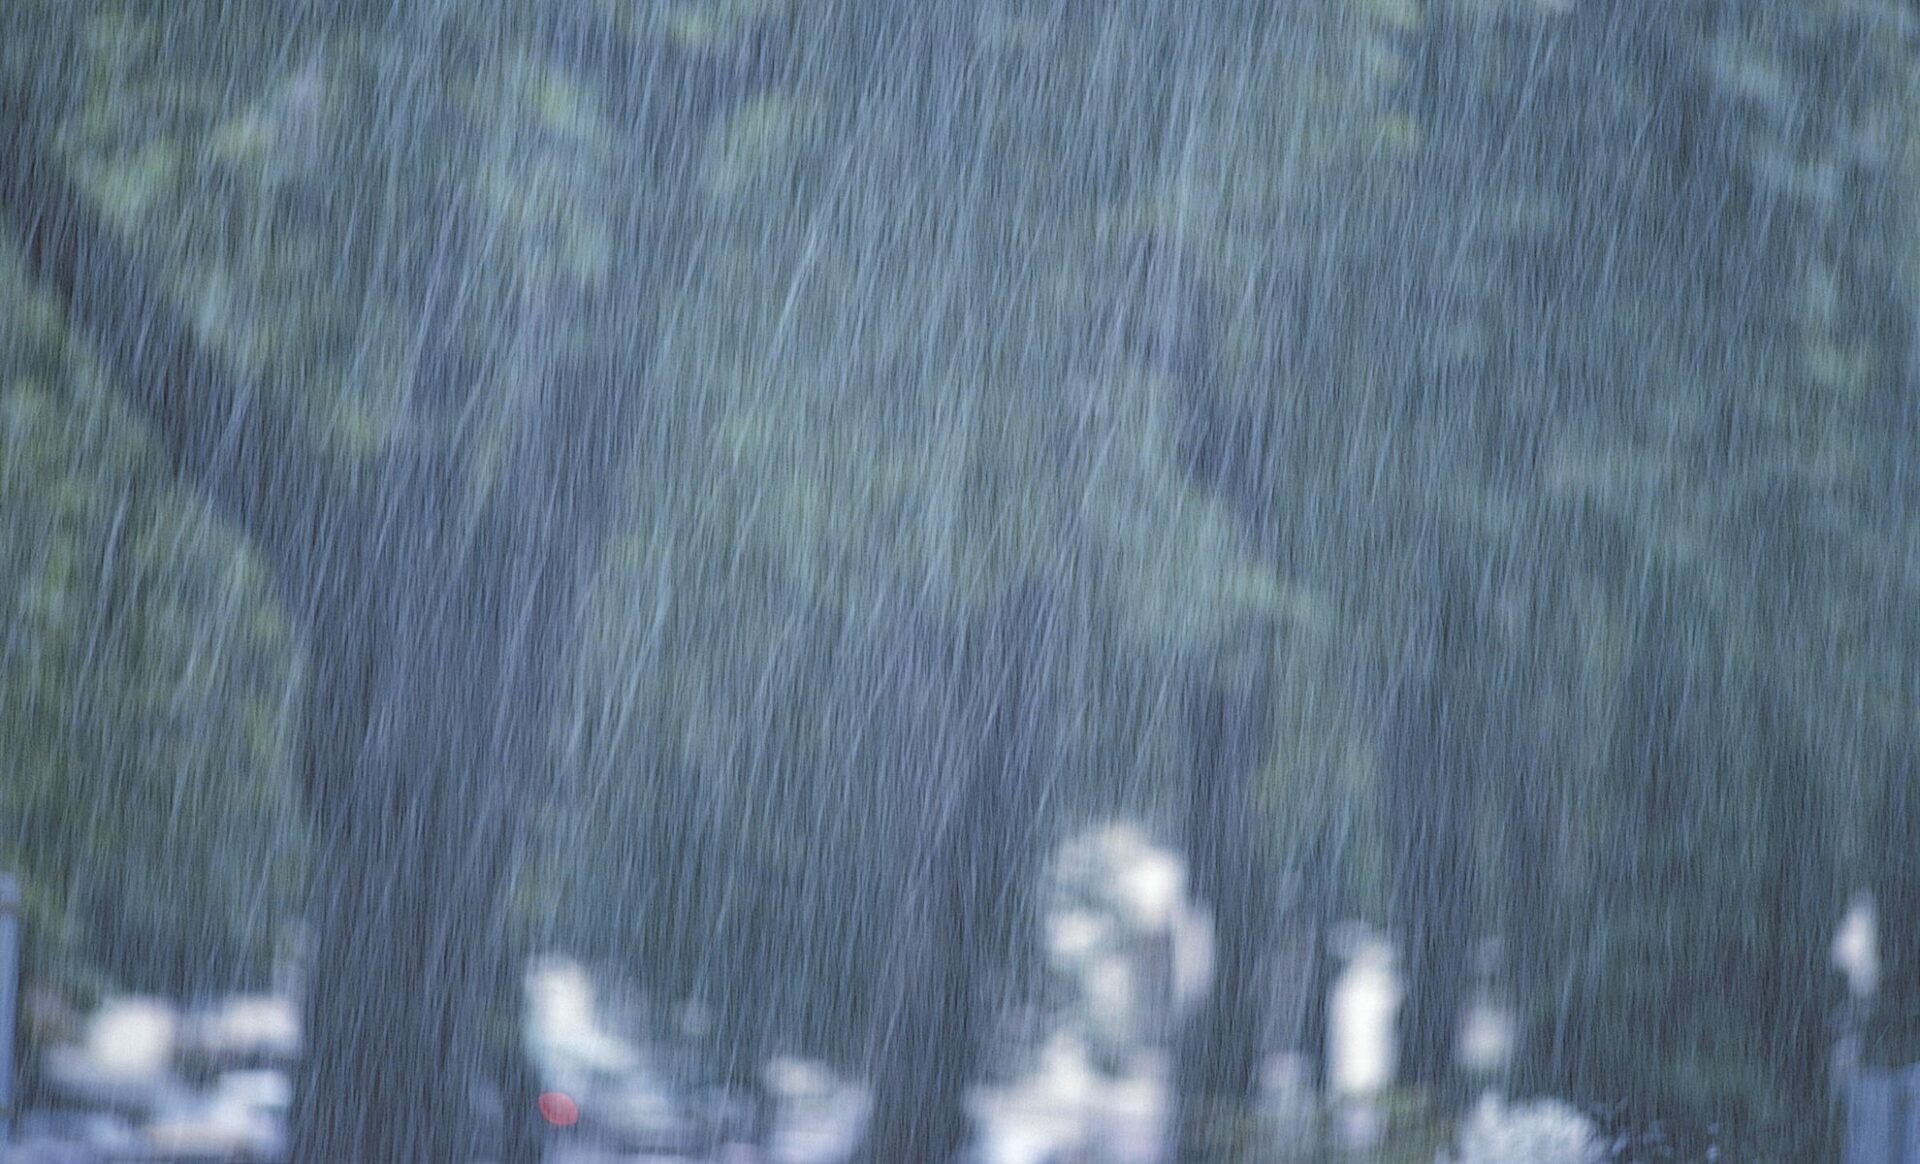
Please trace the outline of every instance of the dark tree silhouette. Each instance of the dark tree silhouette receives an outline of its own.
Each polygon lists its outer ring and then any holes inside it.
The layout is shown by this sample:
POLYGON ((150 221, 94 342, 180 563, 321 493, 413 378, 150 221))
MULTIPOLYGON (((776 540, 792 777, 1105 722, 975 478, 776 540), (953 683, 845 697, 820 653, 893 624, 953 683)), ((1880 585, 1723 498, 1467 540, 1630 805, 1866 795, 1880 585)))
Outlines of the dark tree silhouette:
POLYGON ((1270 745, 1273 690, 1269 652, 1274 639, 1269 627, 1248 637, 1251 657, 1232 660, 1242 666, 1215 671, 1213 660, 1194 684, 1187 711, 1193 751, 1186 815, 1186 845, 1194 897, 1209 910, 1213 923, 1213 976, 1208 990, 1179 1036, 1176 1065, 1178 1090, 1174 1158, 1182 1164, 1239 1164, 1259 1158, 1259 1136, 1255 1118, 1260 1097, 1270 983, 1267 976, 1278 903, 1266 819, 1258 804, 1258 782, 1270 745))
MULTIPOLYGON (((305 704, 297 767, 311 840, 310 916, 316 936, 291 1137, 296 1162, 469 1160, 482 1149, 461 1064, 488 1063, 506 1103, 505 1159, 537 1159, 541 1138, 515 1020, 487 1047, 485 1015, 518 1011, 519 964, 505 928, 505 892, 528 843, 527 803, 551 769, 548 733, 568 668, 572 634, 649 408, 647 323, 656 273, 672 248, 613 256, 620 293, 567 306, 621 342, 564 353, 510 431, 505 475, 470 526, 460 523, 471 449, 404 440, 351 469, 323 453, 324 443, 266 388, 246 382, 188 325, 140 249, 123 239, 68 176, 51 142, 67 111, 40 77, 9 70, 0 93, 0 208, 33 275, 57 298, 125 401, 149 424, 182 482, 200 491, 266 562, 306 647, 305 704)), ((562 5, 542 33, 656 156, 675 157, 766 74, 772 55, 758 50, 715 58, 634 42, 582 6, 562 5)), ((472 392, 476 371, 464 336, 443 329, 423 364, 419 400, 459 400, 472 392)), ((23 17, 7 33, 62 42, 23 17)))
POLYGON ((1049 838, 1040 822, 1053 785, 1055 767, 1041 750, 1049 705, 1044 680, 1051 622, 1049 597, 1042 586, 1023 583, 968 620, 959 636, 917 618, 903 625, 895 687, 899 723, 907 727, 900 754, 917 766, 901 772, 900 792, 918 803, 903 807, 898 819, 918 822, 899 838, 903 887, 892 924, 891 963, 872 1050, 873 1110, 860 1159, 877 1164, 904 1160, 951 1161, 970 1141, 965 1090, 980 1078, 998 999, 987 971, 1007 964, 1031 919, 1027 898, 1049 838))

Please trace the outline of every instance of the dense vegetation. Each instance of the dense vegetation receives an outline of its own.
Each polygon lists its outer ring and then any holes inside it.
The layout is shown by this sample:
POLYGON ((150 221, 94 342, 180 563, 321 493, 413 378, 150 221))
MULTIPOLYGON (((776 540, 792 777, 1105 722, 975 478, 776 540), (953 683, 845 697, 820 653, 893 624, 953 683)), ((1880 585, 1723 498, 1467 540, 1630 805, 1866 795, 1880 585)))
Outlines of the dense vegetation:
MULTIPOLYGON (((1855 886, 1880 902, 1883 976, 1866 1052, 1877 1063, 1920 1061, 1919 482, 1920 18, 1894 0, 1615 4, 1574 0, 923 0, 729 0, 283 5, 12 0, 0 15, 0 864, 23 875, 33 981, 192 993, 260 980, 294 917, 311 927, 313 984, 294 1138, 300 1160, 453 1159, 471 1151, 465 1071, 526 1091, 512 1004, 520 955, 553 944, 619 960, 645 983, 714 1004, 739 1076, 775 1045, 831 1055, 875 1080, 874 1160, 936 1159, 965 1133, 959 1090, 989 1068, 997 1009, 1029 988, 1026 913, 1038 861, 1079 821, 1137 813, 1184 847, 1220 937, 1215 987, 1180 1046, 1182 1159, 1238 1159, 1276 948, 1303 934, 1322 983, 1326 922, 1353 913, 1391 925, 1409 975, 1402 1074, 1444 1112, 1466 1098, 1451 1039, 1480 941, 1505 936, 1504 988, 1526 1016, 1512 1087, 1741 1129, 1776 1159, 1825 1160, 1831 927, 1855 886)), ((538 1153, 531 1104, 513 1104, 518 1159, 538 1153)), ((1281 1040, 1315 1047, 1325 1018, 1312 1008, 1281 1040)))

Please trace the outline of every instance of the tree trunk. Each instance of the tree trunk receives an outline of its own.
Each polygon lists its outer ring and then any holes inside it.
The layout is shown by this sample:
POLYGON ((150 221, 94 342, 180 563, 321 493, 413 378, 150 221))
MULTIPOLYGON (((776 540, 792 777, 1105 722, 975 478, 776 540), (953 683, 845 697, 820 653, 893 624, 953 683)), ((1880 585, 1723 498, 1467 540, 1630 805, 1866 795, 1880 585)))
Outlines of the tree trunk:
MULTIPOLYGON (((1385 824, 1393 914, 1407 986, 1399 1026, 1401 1078, 1447 1109, 1462 1097, 1462 1083, 1456 1059, 1456 1034, 1467 995, 1476 901, 1474 889, 1477 788, 1468 734, 1480 726, 1471 722, 1461 684, 1470 681, 1462 669, 1442 663, 1452 651, 1443 643, 1438 658, 1418 662, 1392 703, 1383 740, 1382 771, 1386 800, 1385 824)), ((1461 633, 1457 628, 1446 628, 1442 637, 1461 633)))
POLYGON ((365 514, 339 537, 357 552, 334 565, 309 616, 308 711, 303 749, 303 791, 314 834, 310 888, 317 960, 306 1011, 307 1039, 290 1131, 295 1161, 406 1159, 465 1161, 483 1154, 516 1162, 537 1158, 534 1082, 518 1043, 520 969, 506 915, 508 890, 520 863, 568 649, 553 633, 568 622, 582 589, 569 562, 533 567, 528 551, 560 549, 516 530, 504 514, 468 534, 456 519, 455 477, 431 458, 415 471, 397 473, 379 511, 365 514), (475 1091, 484 1085, 500 1093, 506 1125, 493 1135, 476 1120, 475 1091))
POLYGON ((1920 765, 1915 765, 1909 741, 1897 740, 1899 750, 1882 775, 1882 803, 1871 822, 1870 851, 1872 887, 1877 915, 1881 976, 1867 1026, 1862 1055, 1868 1063, 1881 1067, 1902 1067, 1920 1062, 1920 765))
POLYGON ((1342 853, 1340 844, 1322 837, 1313 848, 1307 883, 1310 933, 1310 970, 1301 1044, 1310 1061, 1310 1082, 1315 1094, 1326 1096, 1331 1085, 1330 1022, 1331 991, 1335 977, 1335 959, 1332 947, 1332 933, 1335 922, 1342 853))
MULTIPOLYGON (((705 976, 714 981, 717 994, 715 1033, 717 1060, 711 1064, 711 1081, 725 1090, 730 1101, 745 1103, 744 1126, 729 1124, 723 1134, 764 1148, 773 1130, 775 1098, 766 1085, 765 1068, 772 1048, 771 1027, 778 1019, 783 1000, 775 988, 784 968, 779 951, 786 933, 770 913, 776 888, 758 879, 766 876, 762 870, 737 867, 731 871, 714 867, 706 875, 718 882, 729 876, 751 883, 736 887, 744 903, 723 905, 718 918, 709 919, 720 937, 715 960, 723 964, 705 976)), ((731 846, 718 849, 723 858, 731 846)))
POLYGON ((1211 987, 1182 1030, 1178 1046, 1174 1157, 1180 1164, 1235 1164, 1255 1158, 1269 992, 1266 970, 1276 918, 1273 870, 1256 788, 1269 743, 1271 685, 1264 666, 1251 679, 1209 679, 1195 689, 1188 711, 1195 750, 1187 812, 1187 848, 1194 897, 1211 912, 1215 941, 1211 987))
POLYGON ((965 1108, 966 1089, 978 1076, 984 1053, 982 1003, 976 988, 981 962, 979 914, 996 885, 976 883, 976 873, 997 881, 986 863, 976 865, 969 846, 990 824, 996 807, 987 796, 968 790, 934 847, 918 892, 909 894, 907 908, 916 914, 903 941, 891 1015, 875 1056, 872 1112, 861 1159, 872 1164, 909 1160, 948 1164, 970 1141, 970 1120, 965 1108))
POLYGON ((1644 1118, 1651 1106, 1665 1105, 1660 1115, 1676 1119, 1681 1101, 1669 1084, 1700 1007, 1686 995, 1677 965, 1700 948, 1700 878, 1690 850, 1704 830, 1702 785, 1709 760, 1686 737, 1700 701, 1690 660, 1674 646, 1682 641, 1663 601, 1645 621, 1622 679, 1601 779, 1610 816, 1595 830, 1608 841, 1591 859, 1591 886, 1580 902, 1591 918, 1584 940, 1567 951, 1561 1032, 1552 1065, 1555 1090, 1578 1102, 1624 1106, 1633 1118, 1644 1118))
POLYGON ((1771 937, 1755 986, 1752 1010, 1775 1106, 1773 1114, 1782 1159, 1813 1163, 1835 1158, 1834 1123, 1828 1083, 1832 1022, 1841 1001, 1840 982, 1829 961, 1829 941, 1839 912, 1833 865, 1834 843, 1827 826, 1825 794, 1789 704, 1770 691, 1755 709, 1756 771, 1764 782, 1761 827, 1767 843, 1769 862, 1760 886, 1771 937))
POLYGON ((922 861, 910 876, 896 925, 899 959, 889 976, 893 1004, 882 1009, 873 1063, 873 1108, 860 1159, 873 1164, 912 1160, 944 1164, 965 1148, 971 1137, 965 1092, 981 1075, 999 999, 987 987, 994 971, 1004 968, 1019 943, 1046 835, 1037 823, 1047 800, 1050 772, 1037 754, 1044 707, 1043 670, 1049 622, 1047 596, 1028 584, 976 619, 970 634, 946 659, 919 660, 920 696, 907 721, 932 719, 910 734, 908 755, 923 765, 924 783, 911 791, 927 801, 925 823, 906 857, 922 861))
POLYGON ((1516 1009, 1515 1046, 1508 1074, 1510 1090, 1519 1095, 1537 1094, 1552 1088, 1555 1045, 1560 1029, 1559 969, 1569 954, 1555 874, 1566 856, 1552 825, 1557 806, 1558 792, 1544 775, 1560 760, 1543 748, 1529 754, 1534 760, 1508 776, 1502 821, 1505 907, 1503 914, 1503 938, 1516 1009))

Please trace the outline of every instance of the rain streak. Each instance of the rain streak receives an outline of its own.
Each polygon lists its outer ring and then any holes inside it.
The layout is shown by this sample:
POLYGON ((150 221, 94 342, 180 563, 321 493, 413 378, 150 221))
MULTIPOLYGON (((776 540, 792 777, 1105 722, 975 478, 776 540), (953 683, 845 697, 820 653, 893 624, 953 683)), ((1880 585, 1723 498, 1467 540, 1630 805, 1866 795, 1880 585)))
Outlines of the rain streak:
POLYGON ((1920 8, 1889 0, 0 0, 0 1164, 1920 1164, 1920 8))

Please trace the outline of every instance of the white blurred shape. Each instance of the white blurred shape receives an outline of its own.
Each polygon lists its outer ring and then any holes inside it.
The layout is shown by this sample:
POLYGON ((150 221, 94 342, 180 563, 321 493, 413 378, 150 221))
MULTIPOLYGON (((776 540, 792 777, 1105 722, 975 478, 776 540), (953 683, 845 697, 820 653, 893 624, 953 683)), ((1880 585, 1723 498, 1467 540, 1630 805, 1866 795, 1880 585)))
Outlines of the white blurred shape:
POLYGON ((1853 898, 1834 938, 1832 946, 1832 963, 1845 974, 1851 991, 1858 998, 1870 997, 1877 988, 1880 970, 1877 948, 1877 910, 1870 894, 1860 893, 1853 898))
POLYGON ((1573 1108, 1556 1100, 1537 1100, 1508 1106, 1493 1096, 1483 1098, 1460 1128, 1458 1156, 1453 1157, 1454 1164, 1598 1164, 1602 1158, 1601 1146, 1594 1125, 1573 1108))
POLYGON ((291 1058, 299 1053, 301 1021, 297 1004, 290 998, 268 995, 231 997, 197 1023, 197 1041, 204 1050, 219 1055, 263 1054, 281 1058, 291 1058))
POLYGON ((122 1080, 155 1079, 168 1071, 173 1055, 178 1022, 177 1010, 162 1000, 130 996, 107 1001, 89 1022, 83 1053, 88 1064, 101 1075, 122 1080))
POLYGON ((583 967, 570 959, 553 955, 536 960, 527 973, 527 991, 530 1049, 556 1082, 575 1071, 618 1073, 635 1071, 640 1065, 640 1055, 630 1044, 603 1031, 598 1022, 594 985, 583 967))
POLYGON ((1512 1054, 1514 1039, 1513 1026, 1510 1015, 1482 999, 1470 1007, 1463 1024, 1459 1045, 1459 1056, 1462 1064, 1473 1070, 1485 1072, 1495 1071, 1507 1063, 1512 1054))
POLYGON ((1369 1096, 1385 1088, 1393 1079, 1395 1068, 1395 1020, 1402 995, 1390 945, 1377 939, 1362 940, 1333 986, 1329 1018, 1330 1077, 1334 1091, 1347 1096, 1369 1096))
POLYGON ((1054 957, 1068 961, 1078 961, 1091 955, 1108 937, 1108 927, 1101 917, 1091 911, 1075 909, 1056 914, 1048 920, 1049 945, 1054 957))
POLYGON ((1176 1013, 1184 1016, 1204 996, 1210 985, 1214 967, 1214 931, 1212 918, 1205 910, 1182 907, 1176 913, 1172 930, 1173 950, 1173 991, 1176 1013))

